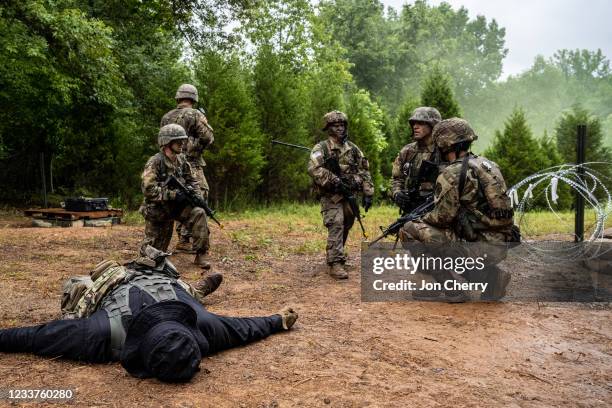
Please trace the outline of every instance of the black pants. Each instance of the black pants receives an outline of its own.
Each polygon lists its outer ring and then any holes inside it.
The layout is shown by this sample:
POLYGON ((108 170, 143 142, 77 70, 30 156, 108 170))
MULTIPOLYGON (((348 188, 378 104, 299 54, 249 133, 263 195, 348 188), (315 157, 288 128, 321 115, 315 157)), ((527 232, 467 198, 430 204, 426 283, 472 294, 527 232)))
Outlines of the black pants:
MULTIPOLYGON (((100 310, 88 318, 69 320, 57 320, 37 326, 0 330, 0 352, 25 352, 43 356, 58 357, 97 363, 112 361, 110 343, 110 326, 106 311, 100 310)), ((279 314, 265 317, 237 318, 219 316, 209 312, 196 300, 177 285, 174 288, 180 300, 190 305, 197 312, 197 325, 209 343, 209 353, 240 346, 259 340, 282 330, 282 320, 279 314)), ((147 294, 134 287, 130 291, 130 307, 134 315, 146 306, 156 302, 147 294)))

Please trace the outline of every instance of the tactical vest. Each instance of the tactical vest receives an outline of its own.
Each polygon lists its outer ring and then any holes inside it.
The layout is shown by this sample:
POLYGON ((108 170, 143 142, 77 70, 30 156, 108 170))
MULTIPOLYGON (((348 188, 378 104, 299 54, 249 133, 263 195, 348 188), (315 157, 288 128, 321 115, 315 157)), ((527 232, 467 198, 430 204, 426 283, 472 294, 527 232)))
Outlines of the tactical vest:
MULTIPOLYGON (((161 125, 163 126, 171 123, 177 124, 183 127, 187 133, 188 139, 185 149, 185 155, 186 157, 192 165, 200 166, 205 166, 205 163, 201 156, 202 156, 203 147, 200 147, 199 138, 198 134, 193 134, 192 127, 190 125, 194 122, 189 118, 193 118, 192 111, 200 111, 200 113, 205 114, 199 109, 183 107, 181 108, 177 108, 170 112, 165 116, 162 119, 161 125)), ((212 127, 208 125, 207 126, 212 132, 212 127)))
MULTIPOLYGON (((356 145, 349 141, 346 141, 349 145, 351 149, 352 162, 348 171, 348 174, 354 174, 358 173, 359 169, 359 164, 360 156, 359 151, 356 145)), ((322 140, 324 141, 319 142, 323 155, 324 165, 327 169, 328 160, 333 159, 340 159, 334 155, 328 145, 327 140, 322 140)), ((315 182, 314 189, 318 196, 325 193, 315 182)), ((351 185, 351 189, 357 190, 356 186, 351 185)))
POLYGON ((423 193, 429 193, 433 191, 436 179, 439 172, 432 172, 432 174, 423 174, 423 165, 428 162, 439 167, 440 161, 438 150, 434 148, 434 149, 427 157, 422 159, 418 166, 415 165, 415 159, 419 153, 425 153, 416 150, 417 146, 413 149, 409 149, 403 161, 404 163, 401 169, 403 175, 405 176, 403 188, 406 190, 418 190, 423 193))
POLYGON ((148 274, 135 271, 129 280, 118 286, 105 297, 100 305, 101 309, 105 310, 109 318, 111 333, 111 351, 113 358, 118 359, 126 337, 126 331, 132 319, 132 313, 129 303, 129 295, 131 287, 136 287, 150 295, 157 302, 172 300, 177 300, 177 295, 172 285, 178 280, 157 274, 148 274))
POLYGON ((471 169, 478 183, 478 203, 475 208, 470 211, 476 219, 471 222, 472 226, 476 229, 501 228, 510 226, 514 223, 512 219, 514 214, 509 197, 506 193, 507 190, 506 185, 500 170, 497 164, 482 157, 472 155, 468 155, 463 158, 459 181, 459 196, 462 195, 465 184, 468 168, 471 169))
POLYGON ((88 317, 96 311, 99 305, 100 300, 117 285, 121 283, 125 279, 128 274, 128 270, 115 261, 109 260, 105 260, 96 265, 90 273, 90 276, 79 276, 69 278, 64 284, 61 308, 62 312, 62 318, 66 319, 81 318, 88 317))
MULTIPOLYGON (((166 182, 169 176, 167 167, 165 163, 165 156, 161 151, 156 154, 158 164, 157 169, 157 182, 162 183, 166 182)), ((184 178, 183 169, 183 164, 179 155, 177 158, 177 165, 175 168, 175 172, 174 174, 177 179, 183 183, 185 182, 184 178)))
POLYGON ((105 309, 110 321, 112 350, 113 356, 118 358, 125 337, 125 333, 132 315, 129 305, 129 291, 131 287, 136 286, 151 295, 157 302, 176 299, 176 294, 171 283, 176 283, 195 299, 199 299, 197 292, 194 287, 178 278, 178 273, 172 264, 167 260, 163 270, 153 270, 135 262, 131 262, 126 266, 119 265, 116 261, 106 260, 101 262, 90 272, 90 276, 74 277, 69 278, 64 285, 62 303, 62 318, 67 319, 88 317, 99 309, 105 309))

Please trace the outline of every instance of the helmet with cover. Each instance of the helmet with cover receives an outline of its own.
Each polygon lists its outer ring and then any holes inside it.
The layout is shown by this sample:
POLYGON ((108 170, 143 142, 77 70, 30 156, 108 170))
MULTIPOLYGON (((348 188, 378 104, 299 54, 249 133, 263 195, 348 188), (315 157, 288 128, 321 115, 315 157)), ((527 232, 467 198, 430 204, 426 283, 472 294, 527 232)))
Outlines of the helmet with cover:
POLYGON ((183 84, 178 87, 175 97, 176 101, 183 99, 190 99, 195 102, 198 102, 198 92, 196 87, 190 84, 183 84))
POLYGON ((348 124, 348 119, 346 115, 342 112, 340 111, 333 111, 325 114, 323 118, 323 131, 327 130, 329 126, 335 123, 343 123, 346 127, 348 124))
POLYGON ((415 122, 423 122, 429 124, 432 128, 436 125, 442 120, 441 115, 437 109, 432 107, 418 107, 413 111, 412 115, 409 120, 410 125, 413 126, 415 122))
POLYGON ((433 130, 433 138, 435 143, 441 152, 447 152, 453 150, 453 147, 460 144, 465 147, 469 147, 470 144, 478 138, 474 131, 466 120, 458 118, 451 118, 442 121, 435 126, 433 130))
POLYGON ((183 127, 177 124, 169 124, 162 127, 161 128, 158 134, 158 144, 160 148, 165 146, 176 140, 186 140, 187 136, 185 131, 183 127))

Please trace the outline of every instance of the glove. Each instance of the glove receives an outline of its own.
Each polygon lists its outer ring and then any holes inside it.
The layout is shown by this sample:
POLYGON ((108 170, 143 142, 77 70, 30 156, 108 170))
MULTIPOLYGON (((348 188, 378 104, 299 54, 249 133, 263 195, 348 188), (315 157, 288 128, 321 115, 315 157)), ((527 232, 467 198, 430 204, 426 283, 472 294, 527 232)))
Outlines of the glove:
POLYGON ((397 205, 401 208, 403 208, 409 206, 411 201, 410 196, 406 193, 405 193, 401 191, 394 195, 394 200, 397 205))
POLYGON ((335 184, 334 185, 334 192, 338 193, 342 195, 351 195, 351 190, 350 186, 339 178, 338 178, 335 184))
POLYGON ((369 209, 370 209, 372 205, 373 197, 371 196, 363 196, 362 203, 365 212, 367 213, 369 209))
POLYGON ((188 204, 188 200, 187 195, 183 192, 179 190, 175 192, 175 196, 174 201, 175 205, 180 207, 185 206, 188 204))

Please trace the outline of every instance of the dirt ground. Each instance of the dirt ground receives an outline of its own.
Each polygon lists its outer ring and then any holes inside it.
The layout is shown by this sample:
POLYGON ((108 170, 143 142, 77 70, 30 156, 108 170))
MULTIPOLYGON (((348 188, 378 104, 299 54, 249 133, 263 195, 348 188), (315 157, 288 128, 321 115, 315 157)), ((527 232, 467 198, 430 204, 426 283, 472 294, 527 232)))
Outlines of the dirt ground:
MULTIPOLYGON (((455 305, 417 302, 393 303, 361 303, 358 267, 358 241, 352 238, 350 249, 355 266, 348 282, 337 283, 321 272, 322 254, 294 249, 305 248, 315 232, 304 233, 298 228, 268 232, 272 238, 241 240, 239 232, 249 233, 254 221, 230 221, 223 232, 213 227, 214 247, 210 257, 217 271, 224 272, 225 280, 220 289, 208 298, 207 307, 215 313, 240 316, 272 314, 286 304, 293 304, 301 315, 294 329, 249 346, 206 357, 201 363, 201 371, 189 384, 169 385, 153 380, 139 380, 128 376, 119 364, 93 365, 21 354, 0 354, 0 388, 73 388, 76 406, 235 407, 447 407, 612 407, 612 313, 609 305, 595 304, 484 303, 455 305)), ((58 317, 62 281, 71 275, 84 274, 98 261, 110 258, 124 261, 134 257, 143 227, 121 225, 110 228, 29 228, 26 218, 6 217, 0 221, 0 327, 38 324, 58 317)), ((190 265, 191 255, 177 253, 172 259, 187 280, 196 281, 200 270, 190 265)))

